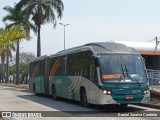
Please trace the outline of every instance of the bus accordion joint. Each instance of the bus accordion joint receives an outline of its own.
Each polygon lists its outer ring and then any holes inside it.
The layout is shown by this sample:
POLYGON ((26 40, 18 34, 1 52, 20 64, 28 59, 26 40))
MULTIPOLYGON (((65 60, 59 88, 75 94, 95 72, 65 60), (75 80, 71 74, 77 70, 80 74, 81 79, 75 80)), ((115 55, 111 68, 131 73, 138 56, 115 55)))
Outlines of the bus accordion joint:
POLYGON ((102 79, 106 80, 109 79, 114 79, 123 78, 123 75, 121 74, 109 74, 107 75, 102 75, 102 79))

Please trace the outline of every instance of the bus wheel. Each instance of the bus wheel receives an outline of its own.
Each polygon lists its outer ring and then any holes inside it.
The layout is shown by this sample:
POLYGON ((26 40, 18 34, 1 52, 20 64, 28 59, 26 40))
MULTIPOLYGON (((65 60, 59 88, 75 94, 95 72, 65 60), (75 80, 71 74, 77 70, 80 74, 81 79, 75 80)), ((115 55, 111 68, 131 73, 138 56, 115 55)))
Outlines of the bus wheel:
POLYGON ((33 92, 36 97, 38 94, 36 91, 36 87, 34 83, 33 88, 33 92))
POLYGON ((52 89, 52 96, 54 100, 58 100, 58 96, 57 95, 55 86, 53 86, 52 89))
POLYGON ((85 107, 89 107, 89 104, 87 99, 87 95, 85 89, 83 89, 80 95, 80 100, 81 104, 85 107))
POLYGON ((127 107, 129 105, 127 104, 120 104, 121 107, 127 107))

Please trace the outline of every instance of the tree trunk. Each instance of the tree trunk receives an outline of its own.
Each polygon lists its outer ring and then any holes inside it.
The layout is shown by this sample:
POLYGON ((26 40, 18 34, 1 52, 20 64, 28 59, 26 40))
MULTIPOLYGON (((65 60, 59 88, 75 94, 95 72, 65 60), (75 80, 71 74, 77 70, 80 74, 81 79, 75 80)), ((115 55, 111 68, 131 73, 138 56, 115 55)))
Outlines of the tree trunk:
POLYGON ((19 41, 18 39, 17 44, 16 57, 16 84, 19 84, 19 41))
POLYGON ((4 63, 5 59, 4 57, 1 57, 2 67, 2 83, 4 83, 5 75, 5 67, 4 63))
POLYGON ((7 59, 6 64, 6 79, 5 83, 8 83, 9 81, 9 56, 7 54, 6 58, 7 57, 6 61, 7 59))
POLYGON ((40 33, 41 25, 39 23, 38 27, 38 31, 37 44, 37 57, 41 56, 41 46, 40 33))

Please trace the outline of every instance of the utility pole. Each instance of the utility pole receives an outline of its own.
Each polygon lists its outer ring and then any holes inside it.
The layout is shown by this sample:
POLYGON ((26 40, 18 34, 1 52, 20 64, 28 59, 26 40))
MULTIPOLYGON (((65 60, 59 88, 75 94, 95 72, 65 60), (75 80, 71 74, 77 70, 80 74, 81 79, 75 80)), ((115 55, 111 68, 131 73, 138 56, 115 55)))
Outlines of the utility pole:
POLYGON ((160 41, 158 41, 157 35, 155 38, 154 38, 156 42, 156 45, 157 47, 160 41))
POLYGON ((69 24, 58 23, 64 27, 64 51, 65 49, 65 27, 69 25, 69 24))

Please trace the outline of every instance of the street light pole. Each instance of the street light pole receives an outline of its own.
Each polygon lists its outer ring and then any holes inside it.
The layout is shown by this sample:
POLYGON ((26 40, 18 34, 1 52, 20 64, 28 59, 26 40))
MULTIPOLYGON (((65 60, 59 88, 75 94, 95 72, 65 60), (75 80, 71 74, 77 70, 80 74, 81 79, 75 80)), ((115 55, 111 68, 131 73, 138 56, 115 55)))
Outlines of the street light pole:
POLYGON ((65 49, 65 27, 69 25, 69 24, 58 23, 64 27, 64 51, 65 49))

